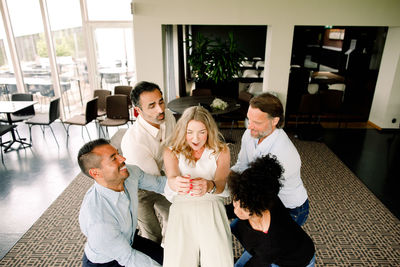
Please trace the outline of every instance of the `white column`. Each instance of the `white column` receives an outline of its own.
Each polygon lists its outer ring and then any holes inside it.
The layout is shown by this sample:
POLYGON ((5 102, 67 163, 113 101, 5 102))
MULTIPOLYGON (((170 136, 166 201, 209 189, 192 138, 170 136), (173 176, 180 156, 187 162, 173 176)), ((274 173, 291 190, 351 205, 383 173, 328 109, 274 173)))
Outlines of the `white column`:
POLYGON ((160 23, 152 18, 150 19, 146 19, 142 18, 137 20, 135 18, 140 15, 134 14, 134 44, 137 70, 137 81, 149 81, 158 84, 161 88, 165 88, 164 83, 163 56, 162 28, 160 23))
POLYGON ((378 77, 373 100, 369 117, 369 121, 381 128, 390 128, 394 129, 400 127, 400 27, 390 27, 387 36, 383 53, 378 77))
POLYGON ((288 80, 290 69, 290 63, 294 29, 294 25, 284 24, 274 24, 272 25, 268 25, 267 32, 267 36, 265 60, 264 74, 263 91, 272 91, 276 92, 285 109, 288 89, 288 80))

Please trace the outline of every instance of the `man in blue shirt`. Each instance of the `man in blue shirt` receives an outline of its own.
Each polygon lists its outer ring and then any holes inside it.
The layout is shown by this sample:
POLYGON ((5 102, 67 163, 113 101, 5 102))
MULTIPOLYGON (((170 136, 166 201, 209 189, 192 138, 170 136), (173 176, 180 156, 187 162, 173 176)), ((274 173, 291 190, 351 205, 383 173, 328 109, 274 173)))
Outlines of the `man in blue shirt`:
POLYGON ((162 176, 156 176, 145 174, 138 166, 125 165, 125 159, 107 140, 99 139, 87 143, 80 150, 78 154, 78 163, 83 173, 95 180, 94 185, 89 189, 84 198, 81 206, 79 218, 81 231, 88 238, 84 249, 83 266, 138 266, 142 267, 162 265, 163 257, 163 250, 160 245, 136 234, 138 201, 137 194, 139 188, 162 193, 167 179, 162 176))

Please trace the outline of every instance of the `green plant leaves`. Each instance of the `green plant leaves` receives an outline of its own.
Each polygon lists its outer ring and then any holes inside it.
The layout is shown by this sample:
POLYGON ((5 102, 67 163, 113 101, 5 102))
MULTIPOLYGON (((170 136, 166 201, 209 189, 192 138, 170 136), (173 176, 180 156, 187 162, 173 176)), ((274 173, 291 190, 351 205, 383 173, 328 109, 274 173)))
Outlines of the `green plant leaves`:
POLYGON ((240 73, 240 64, 244 57, 241 51, 239 51, 231 31, 229 34, 228 40, 223 41, 219 39, 211 39, 202 35, 201 33, 198 33, 195 38, 190 37, 185 41, 190 51, 190 53, 187 58, 189 64, 196 81, 199 82, 212 81, 217 84, 218 83, 227 81, 231 81, 240 73))

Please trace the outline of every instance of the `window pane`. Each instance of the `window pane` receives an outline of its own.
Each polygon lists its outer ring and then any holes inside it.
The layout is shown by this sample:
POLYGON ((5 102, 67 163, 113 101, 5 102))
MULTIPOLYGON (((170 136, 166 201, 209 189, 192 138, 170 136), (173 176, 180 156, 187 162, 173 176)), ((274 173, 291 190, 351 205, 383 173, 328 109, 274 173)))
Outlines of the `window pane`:
POLYGON ((118 21, 127 20, 132 20, 131 7, 131 0, 112 0, 114 1, 106 0, 87 0, 88 14, 89 20, 120 20, 118 21))
POLYGON ((57 64, 65 108, 68 117, 83 112, 82 108, 92 95, 88 82, 87 67, 87 62, 82 25, 79 0, 47 0, 47 4, 52 34, 55 46, 57 64))
POLYGON ((14 32, 18 55, 23 73, 26 90, 34 95, 38 99, 40 104, 48 104, 48 98, 54 96, 54 91, 51 79, 50 70, 45 38, 43 31, 42 19, 40 10, 39 1, 25 0, 10 1, 7 1, 12 25, 14 32), (29 23, 27 20, 29 17, 29 23))
POLYGON ((18 92, 17 90, 15 78, 11 58, 9 51, 8 44, 1 14, 0 15, 0 20, 1 18, 0 25, 0 100, 5 101, 10 99, 10 94, 18 92))
POLYGON ((134 64, 132 28, 99 28, 95 30, 95 37, 97 52, 97 64, 101 82, 100 87, 107 89, 112 90, 116 84, 130 84, 134 78, 134 64))

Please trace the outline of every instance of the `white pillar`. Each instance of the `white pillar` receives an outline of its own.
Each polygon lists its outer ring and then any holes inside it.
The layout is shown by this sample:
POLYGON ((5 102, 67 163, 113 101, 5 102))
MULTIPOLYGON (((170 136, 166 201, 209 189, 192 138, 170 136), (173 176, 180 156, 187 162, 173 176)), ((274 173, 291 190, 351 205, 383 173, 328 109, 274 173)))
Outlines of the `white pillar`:
POLYGON ((273 24, 272 26, 268 25, 267 32, 266 52, 265 59, 264 76, 263 91, 272 91, 276 92, 284 107, 286 106, 286 102, 288 89, 288 80, 290 69, 291 54, 293 38, 294 26, 289 24, 273 24))
POLYGON ((369 121, 381 128, 390 128, 394 129, 400 127, 400 27, 390 27, 387 35, 380 68, 372 104, 369 119, 369 121))

